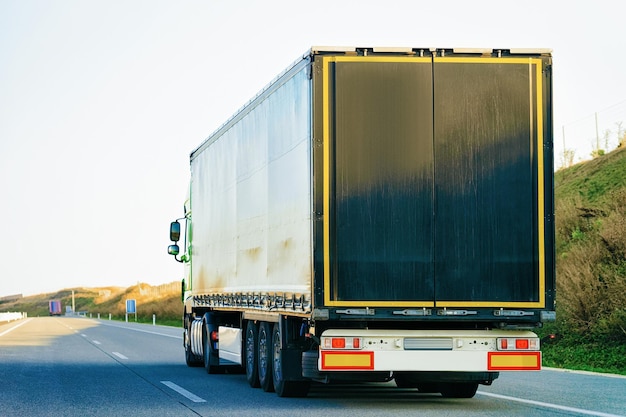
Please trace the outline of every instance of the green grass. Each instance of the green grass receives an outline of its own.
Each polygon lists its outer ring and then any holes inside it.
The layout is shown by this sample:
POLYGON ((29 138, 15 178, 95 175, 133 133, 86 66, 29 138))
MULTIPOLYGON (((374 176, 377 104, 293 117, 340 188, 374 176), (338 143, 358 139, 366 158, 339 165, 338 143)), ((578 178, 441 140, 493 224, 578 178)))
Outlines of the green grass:
POLYGON ((560 340, 556 342, 550 342, 542 344, 543 366, 549 367, 626 375, 626 345, 622 344, 568 340, 560 340))
POLYGON ((579 198, 583 201, 593 206, 600 206, 606 202, 606 197, 613 191, 622 188, 626 188, 626 148, 619 148, 612 152, 587 162, 581 163, 557 172, 555 176, 555 200, 574 199, 579 198))

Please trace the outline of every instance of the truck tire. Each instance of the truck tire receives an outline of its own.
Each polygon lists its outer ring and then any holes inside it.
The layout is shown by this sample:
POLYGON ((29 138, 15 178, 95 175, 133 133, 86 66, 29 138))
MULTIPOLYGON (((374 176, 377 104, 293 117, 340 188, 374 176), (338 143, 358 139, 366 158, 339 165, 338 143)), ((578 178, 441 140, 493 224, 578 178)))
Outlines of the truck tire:
POLYGON ((468 383, 445 383, 441 385, 441 393, 443 397, 448 398, 473 398, 477 390, 478 383, 470 382, 468 383))
POLYGON ((224 369, 219 366, 219 358, 218 353, 210 339, 211 332, 218 329, 217 328, 214 315, 210 313, 206 313, 204 317, 204 323, 202 331, 203 353, 203 363, 207 373, 212 374, 224 373, 224 369))
POLYGON ((194 355, 191 350, 191 346, 187 343, 185 343, 185 357, 186 363, 188 367, 200 367, 204 365, 203 357, 194 355))
POLYGON ((273 369, 272 375, 273 383, 275 391, 279 397, 305 397, 308 393, 310 386, 310 381, 293 381, 284 379, 283 368, 288 367, 292 368, 301 365, 297 364, 283 363, 283 359, 281 343, 280 323, 275 323, 273 327, 272 337, 273 369))
POLYGON ((256 388, 260 387, 258 368, 258 325, 251 320, 247 322, 245 336, 245 365, 246 377, 251 387, 256 388))
POLYGON ((190 315, 184 313, 184 325, 183 340, 185 352, 185 357, 186 363, 188 367, 198 367, 203 366, 203 360, 202 356, 198 356, 193 354, 191 347, 190 337, 191 329, 191 323, 192 319, 190 315))
POLYGON ((272 328, 270 323, 265 322, 261 322, 259 326, 258 341, 258 368, 259 382, 262 389, 266 392, 274 392, 273 379, 273 375, 272 364, 273 360, 272 349, 272 328))

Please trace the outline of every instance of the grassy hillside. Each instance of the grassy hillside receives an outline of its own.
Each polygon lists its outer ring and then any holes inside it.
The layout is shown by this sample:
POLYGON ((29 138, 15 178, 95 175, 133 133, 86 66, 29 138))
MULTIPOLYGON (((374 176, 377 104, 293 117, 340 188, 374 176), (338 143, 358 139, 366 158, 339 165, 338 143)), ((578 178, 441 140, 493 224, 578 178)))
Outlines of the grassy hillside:
POLYGON ((546 329, 557 334, 557 338, 544 346, 545 360, 549 365, 589 370, 607 371, 626 374, 626 148, 619 148, 611 153, 557 172, 555 179, 557 266, 557 322, 546 329))
POLYGON ((580 163, 571 167, 558 171, 555 176, 555 196, 557 201, 577 200, 593 206, 599 207, 606 203, 612 193, 626 187, 626 147, 621 147, 610 153, 586 162, 580 163))

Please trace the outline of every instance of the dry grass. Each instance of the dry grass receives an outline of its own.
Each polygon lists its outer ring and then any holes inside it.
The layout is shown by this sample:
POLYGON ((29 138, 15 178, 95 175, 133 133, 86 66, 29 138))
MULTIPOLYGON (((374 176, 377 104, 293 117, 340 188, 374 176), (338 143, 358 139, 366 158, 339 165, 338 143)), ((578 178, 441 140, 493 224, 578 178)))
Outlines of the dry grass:
POLYGON ((26 312, 31 317, 48 315, 48 300, 61 300, 64 311, 66 306, 72 306, 72 291, 74 291, 74 300, 76 312, 83 312, 94 317, 100 314, 102 318, 107 318, 110 313, 114 319, 124 319, 126 311, 126 299, 136 299, 137 317, 138 321, 151 322, 153 313, 157 316, 157 322, 175 325, 180 325, 182 314, 182 306, 180 290, 180 283, 175 282, 159 286, 152 286, 145 284, 124 288, 115 287, 97 288, 81 288, 67 289, 52 293, 41 294, 22 298, 15 301, 0 303, 0 310, 26 312))
POLYGON ((558 305, 562 320, 567 322, 571 331, 584 335, 626 341, 626 187, 610 193, 607 204, 600 209, 585 206, 583 199, 560 200, 557 206, 557 283, 558 305))

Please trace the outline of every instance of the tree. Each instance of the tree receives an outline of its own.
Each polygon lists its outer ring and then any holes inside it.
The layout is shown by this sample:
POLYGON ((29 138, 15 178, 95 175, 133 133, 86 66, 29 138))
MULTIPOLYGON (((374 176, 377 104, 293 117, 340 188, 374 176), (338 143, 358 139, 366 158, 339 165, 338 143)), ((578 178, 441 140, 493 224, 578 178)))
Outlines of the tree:
POLYGON ((565 149, 563 150, 561 168, 567 168, 572 166, 574 162, 575 154, 575 150, 573 149, 565 149))
POLYGON ((617 132, 617 137, 618 143, 617 147, 620 148, 618 147, 626 146, 626 130, 622 126, 623 122, 621 120, 620 122, 616 122, 617 132))

